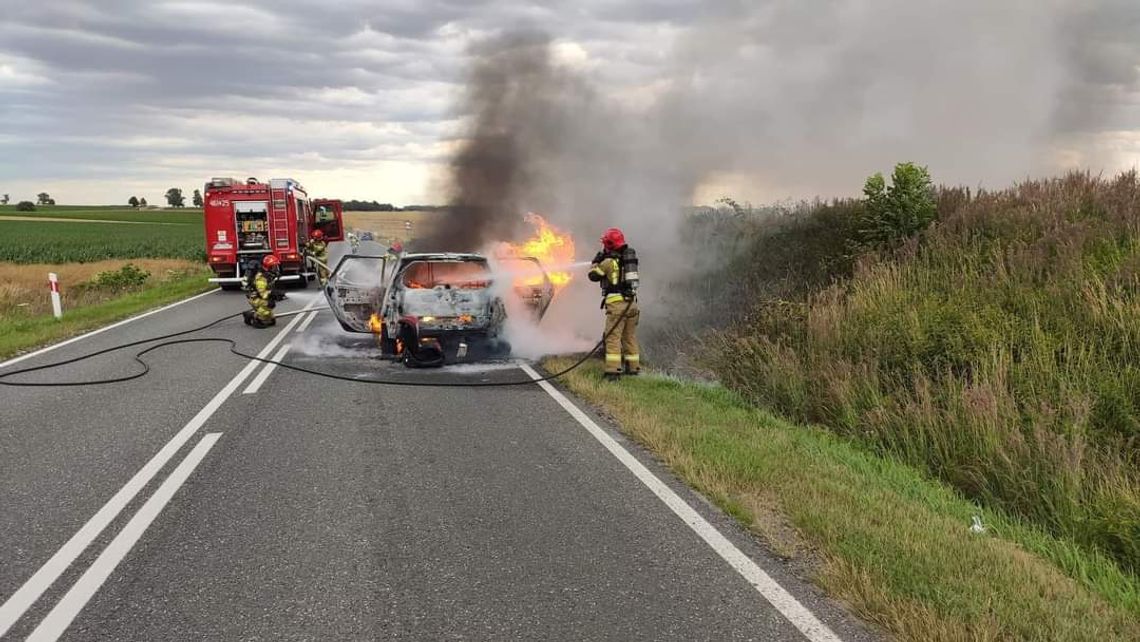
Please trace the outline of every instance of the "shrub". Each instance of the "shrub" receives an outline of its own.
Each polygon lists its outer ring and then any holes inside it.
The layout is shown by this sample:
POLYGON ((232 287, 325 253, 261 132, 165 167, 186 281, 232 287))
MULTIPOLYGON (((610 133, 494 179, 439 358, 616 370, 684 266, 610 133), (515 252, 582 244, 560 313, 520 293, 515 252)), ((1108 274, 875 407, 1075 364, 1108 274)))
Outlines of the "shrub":
POLYGON ((26 212, 35 211, 35 204, 30 201, 20 201, 16 206, 16 210, 26 212))
POLYGON ((935 194, 929 173, 926 168, 906 161, 895 166, 889 187, 880 172, 868 178, 865 184, 863 207, 857 216, 856 241, 859 249, 892 249, 927 228, 936 216, 935 194))
POLYGON ((117 290, 122 290, 134 288, 143 285, 151 274, 129 262, 119 269, 100 272, 90 281, 91 287, 102 289, 117 290))

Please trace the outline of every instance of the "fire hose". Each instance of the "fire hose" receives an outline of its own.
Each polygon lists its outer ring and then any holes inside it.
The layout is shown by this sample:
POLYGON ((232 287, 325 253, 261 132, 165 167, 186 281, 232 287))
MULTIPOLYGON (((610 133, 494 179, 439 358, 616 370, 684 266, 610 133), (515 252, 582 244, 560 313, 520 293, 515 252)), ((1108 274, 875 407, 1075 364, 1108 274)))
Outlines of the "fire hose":
MULTIPOLYGON (((149 353, 168 346, 197 343, 223 343, 228 345, 231 353, 249 360, 275 365, 282 368, 329 379, 374 385, 437 388, 485 388, 523 386, 557 379, 580 367, 601 348, 612 333, 621 326, 631 307, 631 301, 626 306, 618 320, 595 346, 577 361, 563 370, 535 379, 500 382, 446 382, 406 381, 386 379, 361 379, 313 369, 257 356, 239 350, 235 340, 222 337, 175 338, 203 331, 229 320, 242 316, 241 312, 222 317, 199 327, 117 345, 65 360, 0 373, 0 385, 15 387, 78 387, 121 383, 142 378, 150 372, 151 366, 141 358, 149 353), (134 354, 132 358, 142 366, 142 370, 132 374, 109 378, 84 381, 52 382, 32 382, 6 381, 11 376, 53 369, 155 341, 160 341, 134 354)), ((279 314, 278 318, 307 313, 309 309, 279 314)))

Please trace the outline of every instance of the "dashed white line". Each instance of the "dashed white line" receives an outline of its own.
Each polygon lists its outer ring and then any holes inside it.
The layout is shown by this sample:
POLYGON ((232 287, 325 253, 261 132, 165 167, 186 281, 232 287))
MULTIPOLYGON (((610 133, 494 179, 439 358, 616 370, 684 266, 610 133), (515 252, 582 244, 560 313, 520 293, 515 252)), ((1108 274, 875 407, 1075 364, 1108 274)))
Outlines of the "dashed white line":
POLYGON ((0 368, 6 367, 59 348, 88 338, 135 321, 161 312, 219 291, 217 288, 167 305, 120 321, 46 347, 36 351, 11 359, 0 364, 0 368))
POLYGON ((298 328, 295 332, 299 334, 305 332, 315 317, 319 314, 320 309, 309 314, 298 328))
MULTIPOLYGON (((42 566, 13 594, 0 607, 0 638, 6 633, 92 542, 119 514, 250 375, 262 362, 251 361, 220 391, 168 442, 42 566)), ((273 351, 300 319, 299 314, 256 355, 263 358, 273 351)))
POLYGON ((170 474, 63 597, 27 639, 31 642, 53 641, 58 639, 142 536, 146 530, 185 482, 223 433, 207 433, 170 474))
MULTIPOLYGON (((739 573, 776 609, 808 639, 813 642, 840 642, 840 638, 811 612, 671 489, 559 391, 546 381, 539 381, 538 385, 544 390, 664 503, 723 559, 739 573)), ((542 379, 541 375, 526 363, 519 365, 533 380, 542 379)))
POLYGON ((272 358, 273 361, 278 363, 268 363, 257 375, 243 391, 243 394, 255 394, 265 382, 285 356, 291 347, 290 345, 284 345, 272 358))

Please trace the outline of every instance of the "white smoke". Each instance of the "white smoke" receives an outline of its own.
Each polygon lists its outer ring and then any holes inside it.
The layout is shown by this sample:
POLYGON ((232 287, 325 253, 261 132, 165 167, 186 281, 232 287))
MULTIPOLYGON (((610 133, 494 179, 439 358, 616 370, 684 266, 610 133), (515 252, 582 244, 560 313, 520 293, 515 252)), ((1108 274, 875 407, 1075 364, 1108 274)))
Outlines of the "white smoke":
MULTIPOLYGON (((536 360, 549 355, 589 351, 596 343, 597 339, 592 339, 583 331, 572 303, 577 298, 572 294, 576 289, 572 285, 585 279, 580 273, 570 285, 556 292, 547 311, 540 321, 514 290, 515 279, 537 274, 531 264, 512 261, 504 262, 495 260, 495 252, 485 252, 490 257, 493 273, 492 293, 504 302, 507 314, 502 336, 510 343, 512 356, 527 359, 536 360)), ((566 266, 543 266, 547 269, 584 269, 582 264, 566 266)))
MULTIPOLYGON (((1094 170, 1113 170, 1121 160, 1104 155, 1102 136, 1127 96, 1136 94, 1140 52, 1140 3, 1119 1, 989 0, 839 0, 823 4, 789 0, 705 3, 696 23, 678 30, 670 50, 659 57, 652 78, 630 87, 606 73, 604 52, 592 62, 588 46, 576 47, 572 61, 557 53, 567 42, 535 32, 500 34, 472 47, 468 89, 456 112, 470 121, 465 141, 453 159, 450 188, 454 214, 439 242, 469 249, 522 234, 521 213, 532 209, 575 235, 581 261, 592 256, 604 228, 620 226, 642 261, 641 303, 648 319, 666 318, 661 288, 692 266, 679 232, 685 207, 699 197, 787 198, 857 195, 866 176, 905 160, 927 165, 938 183, 999 187, 1029 175, 1057 172, 1078 165, 1094 170)), ((589 336, 602 325, 596 294, 578 273, 575 285, 563 292, 547 319, 573 336, 589 336)))

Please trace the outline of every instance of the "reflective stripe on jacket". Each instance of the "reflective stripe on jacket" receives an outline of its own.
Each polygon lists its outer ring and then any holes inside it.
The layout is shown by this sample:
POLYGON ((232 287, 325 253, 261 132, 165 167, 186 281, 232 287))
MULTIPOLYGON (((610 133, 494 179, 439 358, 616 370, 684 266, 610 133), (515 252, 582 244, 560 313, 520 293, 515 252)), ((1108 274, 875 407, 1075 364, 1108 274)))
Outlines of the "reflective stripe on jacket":
POLYGON ((255 275, 252 282, 252 287, 250 290, 251 297, 255 295, 261 298, 268 298, 272 292, 273 284, 264 271, 258 271, 255 275))
POLYGON ((620 282, 621 272, 619 261, 615 257, 607 256, 592 266, 591 272, 599 277, 603 290, 605 303, 625 300, 626 296, 622 291, 620 282))

